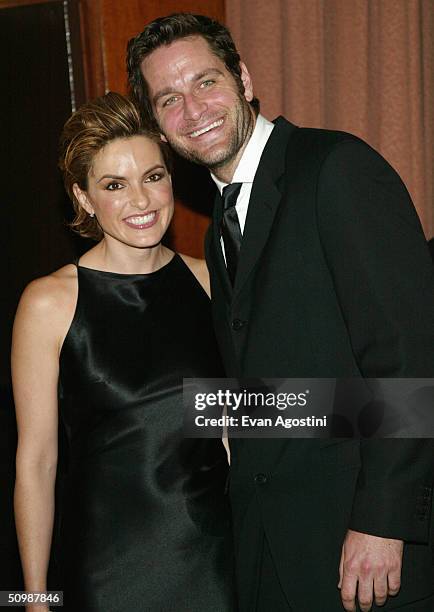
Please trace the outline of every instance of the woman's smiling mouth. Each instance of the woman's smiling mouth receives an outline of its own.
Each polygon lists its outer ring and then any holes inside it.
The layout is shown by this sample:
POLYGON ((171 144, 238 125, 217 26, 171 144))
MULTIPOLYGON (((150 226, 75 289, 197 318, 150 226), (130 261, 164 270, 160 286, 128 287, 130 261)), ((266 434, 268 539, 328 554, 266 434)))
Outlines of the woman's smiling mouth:
POLYGON ((158 219, 159 213, 158 211, 152 211, 142 215, 133 215, 128 217, 122 220, 130 227, 137 229, 142 229, 150 227, 154 225, 158 219))

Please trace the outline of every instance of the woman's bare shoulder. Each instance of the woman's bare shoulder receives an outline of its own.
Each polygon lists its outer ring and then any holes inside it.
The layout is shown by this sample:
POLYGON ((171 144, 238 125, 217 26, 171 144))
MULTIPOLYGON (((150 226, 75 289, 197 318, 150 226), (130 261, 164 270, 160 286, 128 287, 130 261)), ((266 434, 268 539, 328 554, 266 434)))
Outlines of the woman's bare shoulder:
POLYGON ((76 266, 69 264, 48 275, 36 279, 28 284, 23 293, 20 302, 20 308, 29 307, 43 313, 67 307, 69 302, 73 302, 76 297, 77 283, 77 275, 76 266))
POLYGON ((74 316, 77 301, 78 291, 77 271, 74 265, 69 264, 46 276, 36 279, 27 285, 21 297, 16 314, 14 326, 14 337, 16 341, 27 338, 26 342, 40 344, 42 340, 55 347, 58 353, 74 316))
POLYGON ((180 256, 191 271, 195 276, 209 297, 210 295, 210 286, 209 275, 206 263, 207 262, 203 259, 194 258, 190 256, 182 254, 179 254, 180 256))

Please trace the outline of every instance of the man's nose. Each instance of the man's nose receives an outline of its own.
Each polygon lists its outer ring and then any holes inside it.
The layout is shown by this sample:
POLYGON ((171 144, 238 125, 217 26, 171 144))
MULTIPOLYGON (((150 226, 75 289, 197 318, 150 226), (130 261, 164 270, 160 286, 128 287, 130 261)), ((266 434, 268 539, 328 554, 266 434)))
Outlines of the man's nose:
POLYGON ((202 115, 207 109, 207 103, 203 100, 194 95, 187 95, 184 100, 184 119, 196 121, 200 119, 202 115))

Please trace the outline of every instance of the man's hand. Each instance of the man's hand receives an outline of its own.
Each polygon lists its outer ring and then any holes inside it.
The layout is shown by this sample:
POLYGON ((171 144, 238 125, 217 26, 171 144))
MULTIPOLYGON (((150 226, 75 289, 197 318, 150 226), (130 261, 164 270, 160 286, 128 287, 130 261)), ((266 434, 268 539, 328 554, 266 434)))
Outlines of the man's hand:
POLYGON ((371 609, 374 599, 377 606, 383 605, 389 595, 396 595, 400 589, 403 546, 403 541, 399 540, 378 537, 351 530, 348 530, 343 544, 339 570, 340 576, 338 587, 341 591, 341 597, 344 608, 347 612, 356 612, 356 594, 362 612, 367 612, 371 609))

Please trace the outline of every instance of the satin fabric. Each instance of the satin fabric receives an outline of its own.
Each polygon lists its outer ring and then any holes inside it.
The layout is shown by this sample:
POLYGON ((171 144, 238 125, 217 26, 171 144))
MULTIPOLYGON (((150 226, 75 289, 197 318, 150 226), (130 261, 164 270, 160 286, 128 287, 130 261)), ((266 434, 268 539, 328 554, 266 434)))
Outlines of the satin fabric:
POLYGON ((202 288, 180 257, 176 255, 167 265, 151 274, 125 275, 78 267, 79 294, 75 315, 61 351, 59 396, 61 417, 67 433, 69 461, 59 538, 64 585, 64 611, 97 612, 187 611, 193 612, 233 610, 232 551, 229 511, 224 493, 228 469, 225 451, 220 440, 183 438, 182 377, 217 377, 223 374, 213 334, 209 301, 202 288))

